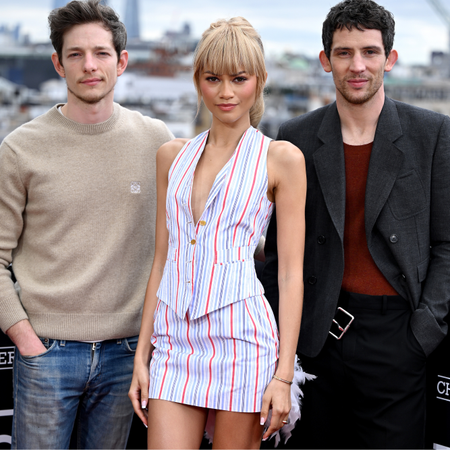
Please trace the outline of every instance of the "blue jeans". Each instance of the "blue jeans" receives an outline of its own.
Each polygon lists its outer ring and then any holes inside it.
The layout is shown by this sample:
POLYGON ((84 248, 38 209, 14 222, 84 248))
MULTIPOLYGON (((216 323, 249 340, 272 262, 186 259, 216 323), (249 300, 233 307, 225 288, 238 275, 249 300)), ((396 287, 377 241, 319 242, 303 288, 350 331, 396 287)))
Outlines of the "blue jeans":
POLYGON ((14 410, 12 440, 12 449, 68 449, 74 427, 77 431, 73 438, 77 448, 125 448, 133 416, 133 408, 127 395, 131 382, 135 350, 139 338, 135 337, 104 341, 94 344, 75 341, 65 341, 40 338, 47 349, 43 354, 31 357, 23 356, 16 350, 14 364, 14 410))

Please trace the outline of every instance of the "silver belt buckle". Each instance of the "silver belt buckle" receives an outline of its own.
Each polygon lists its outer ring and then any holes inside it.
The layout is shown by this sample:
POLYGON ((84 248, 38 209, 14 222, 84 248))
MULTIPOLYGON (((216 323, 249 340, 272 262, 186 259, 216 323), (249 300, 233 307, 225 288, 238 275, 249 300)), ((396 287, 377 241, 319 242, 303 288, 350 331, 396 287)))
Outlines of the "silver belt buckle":
POLYGON ((335 339, 340 340, 342 337, 346 332, 350 326, 354 319, 354 316, 352 315, 341 307, 338 307, 337 310, 335 317, 338 315, 339 311, 340 311, 346 315, 348 317, 344 318, 348 321, 345 325, 340 325, 336 319, 334 317, 333 322, 340 332, 339 336, 334 333, 333 333, 330 328, 329 334, 331 334, 335 339))

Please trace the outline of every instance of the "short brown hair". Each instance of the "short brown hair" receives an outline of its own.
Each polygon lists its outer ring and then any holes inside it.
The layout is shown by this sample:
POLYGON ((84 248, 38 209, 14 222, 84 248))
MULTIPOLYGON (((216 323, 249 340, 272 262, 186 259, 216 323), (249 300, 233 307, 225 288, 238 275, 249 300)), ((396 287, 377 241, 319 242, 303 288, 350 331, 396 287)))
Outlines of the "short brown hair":
POLYGON ((395 31, 395 23, 393 14, 372 0, 345 0, 331 8, 323 24, 322 34, 322 38, 325 54, 330 60, 333 37, 335 30, 342 30, 344 27, 351 31, 353 27, 361 31, 365 29, 375 29, 381 31, 386 58, 388 57, 393 47, 395 31))
POLYGON ((49 26, 51 31, 50 36, 53 46, 58 56, 60 62, 62 62, 62 53, 64 34, 71 28, 76 25, 92 23, 100 23, 106 30, 111 31, 113 43, 116 52, 119 58, 126 46, 127 38, 127 33, 124 24, 120 21, 118 16, 112 8, 104 5, 100 4, 100 0, 89 0, 87 1, 73 0, 63 7, 52 10, 48 18, 49 26))

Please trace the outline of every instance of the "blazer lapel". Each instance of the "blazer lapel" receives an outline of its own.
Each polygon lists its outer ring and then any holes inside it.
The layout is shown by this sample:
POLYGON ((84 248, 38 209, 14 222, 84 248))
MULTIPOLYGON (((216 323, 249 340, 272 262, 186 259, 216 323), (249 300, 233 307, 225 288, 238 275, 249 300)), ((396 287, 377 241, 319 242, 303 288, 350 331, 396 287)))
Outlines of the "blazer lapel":
POLYGON ((324 196, 326 205, 334 225, 342 241, 343 241, 345 216, 345 164, 340 121, 336 105, 334 102, 329 108, 324 117, 318 132, 318 137, 324 144, 314 152, 313 157, 315 168, 321 189, 324 196))
POLYGON ((395 105, 390 99, 386 98, 384 106, 379 119, 372 149, 366 188, 365 201, 365 222, 366 234, 368 242, 373 228, 382 208, 385 204, 392 189, 403 163, 404 154, 394 143, 402 134, 402 130, 395 105))

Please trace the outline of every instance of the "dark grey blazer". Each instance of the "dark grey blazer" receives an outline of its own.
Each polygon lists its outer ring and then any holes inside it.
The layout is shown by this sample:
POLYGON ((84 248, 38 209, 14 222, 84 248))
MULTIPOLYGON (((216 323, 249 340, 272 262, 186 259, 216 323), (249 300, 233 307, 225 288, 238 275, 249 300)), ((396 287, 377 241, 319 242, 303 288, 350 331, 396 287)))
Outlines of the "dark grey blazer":
MULTIPOLYGON (((444 320, 450 305, 450 121, 449 117, 392 100, 386 99, 377 127, 370 162, 365 198, 365 226, 369 251, 378 267, 398 293, 410 302, 413 312, 411 323, 412 330, 427 356, 446 335, 447 325, 444 320)), ((343 240, 345 212, 345 166, 340 121, 336 105, 335 103, 291 120, 281 126, 277 139, 290 141, 301 149, 305 155, 307 172, 306 237, 304 268, 305 293, 303 314, 298 351, 309 357, 315 357, 324 345, 336 308, 342 281, 344 268, 343 240)), ((269 227, 266 244, 266 262, 262 276, 267 296, 276 313, 278 309, 276 234, 276 222, 274 213, 269 227)))

